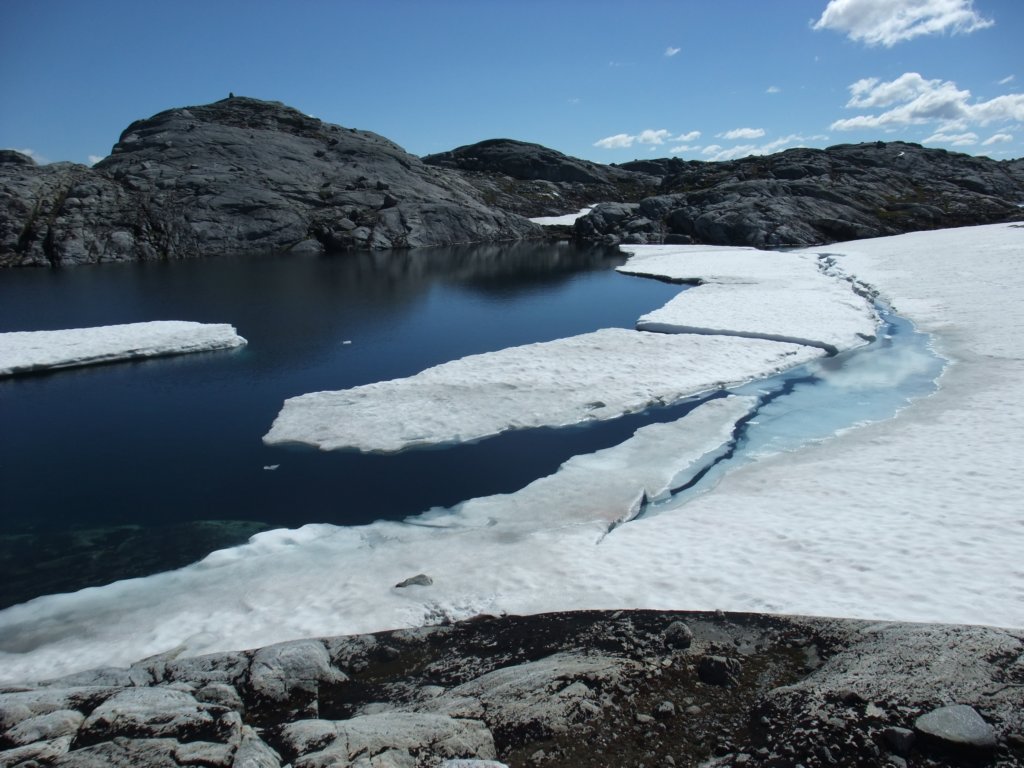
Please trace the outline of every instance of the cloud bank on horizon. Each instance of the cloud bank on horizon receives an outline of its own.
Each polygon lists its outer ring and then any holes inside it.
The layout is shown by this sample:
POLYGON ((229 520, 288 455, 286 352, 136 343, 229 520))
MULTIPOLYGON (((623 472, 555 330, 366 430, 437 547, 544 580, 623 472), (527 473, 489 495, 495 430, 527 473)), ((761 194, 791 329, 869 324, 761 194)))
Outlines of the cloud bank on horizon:
MULTIPOLYGON (((868 75, 846 86, 850 96, 843 108, 861 112, 855 116, 835 119, 828 125, 829 130, 840 134, 874 132, 881 138, 905 138, 894 133, 912 127, 929 127, 928 136, 918 141, 924 143, 997 156, 1009 153, 990 150, 1013 143, 1024 128, 1024 94, 1008 93, 985 99, 975 98, 969 89, 958 87, 954 80, 930 79, 912 70, 890 80, 868 75)), ((843 34, 851 43, 888 48, 923 37, 967 35, 994 27, 997 21, 975 10, 973 0, 830 0, 818 19, 809 26, 816 32, 827 31, 843 34)), ((833 137, 823 134, 791 133, 760 144, 745 143, 726 147, 719 143, 693 144, 703 133, 697 129, 670 139, 670 129, 645 129, 636 134, 622 133, 595 141, 593 146, 605 149, 622 149, 640 145, 660 145, 668 141, 676 144, 668 149, 671 154, 698 154, 700 159, 715 161, 771 153, 798 146, 815 146, 833 137), (643 140, 652 136, 660 137, 658 141, 643 140)), ((715 133, 714 137, 729 141, 761 139, 767 133, 763 128, 737 128, 715 133)), ((1010 74, 995 81, 996 86, 1012 86, 1017 75, 1010 74)), ((763 91, 767 94, 779 94, 783 90, 773 83, 763 91)), ((675 55, 680 49, 672 47, 666 55, 675 55)))

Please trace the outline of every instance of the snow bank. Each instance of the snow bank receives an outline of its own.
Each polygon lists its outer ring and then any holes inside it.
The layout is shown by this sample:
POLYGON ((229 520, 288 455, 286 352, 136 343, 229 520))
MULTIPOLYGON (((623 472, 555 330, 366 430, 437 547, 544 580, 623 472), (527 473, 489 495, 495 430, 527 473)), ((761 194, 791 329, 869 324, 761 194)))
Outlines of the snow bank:
POLYGON ((117 361, 208 351, 237 347, 245 344, 246 340, 238 335, 232 326, 225 324, 208 324, 180 321, 155 321, 111 326, 51 331, 17 332, 0 333, 0 377, 33 371, 72 367, 117 361))
MULTIPOLYGON (((538 480, 516 493, 470 500, 449 511, 437 510, 404 523, 380 522, 351 529, 320 524, 256 534, 247 545, 213 553, 200 563, 180 570, 65 595, 47 596, 0 612, 0 680, 37 678, 105 664, 123 664, 173 648, 186 655, 256 646, 298 637, 368 631, 472 615, 519 596, 533 595, 540 607, 556 607, 582 598, 573 573, 586 553, 592 553, 614 524, 633 518, 645 498, 654 499, 708 464, 730 440, 735 422, 749 412, 753 398, 727 397, 706 402, 676 422, 646 426, 621 445, 568 460, 554 475, 538 480), (434 586, 397 589, 392 585, 420 572, 431 575, 434 586), (561 591, 560 579, 565 578, 569 592, 561 591)), ((591 585, 614 584, 620 577, 608 572, 591 585)), ((633 566, 622 574, 629 583, 644 576, 633 566)))
POLYGON ((325 449, 355 448, 365 451, 396 451, 415 446, 472 441, 513 429, 567 425, 609 419, 765 375, 800 364, 821 355, 821 350, 755 339, 654 334, 614 328, 544 343, 532 344, 464 358, 433 367, 411 377, 369 384, 341 391, 311 393, 287 400, 264 440, 267 444, 302 443, 325 449))
POLYGON ((561 225, 566 226, 570 226, 574 224, 576 220, 590 213, 593 207, 586 207, 581 209, 576 214, 568 214, 557 216, 537 217, 529 219, 534 223, 544 226, 561 225))
POLYGON ((874 337, 878 319, 867 300, 853 292, 849 282, 823 273, 817 254, 799 254, 759 251, 753 249, 700 246, 625 246, 624 250, 635 255, 618 270, 628 274, 653 277, 681 282, 698 282, 699 286, 680 294, 663 307, 641 317, 636 325, 639 330, 673 333, 724 334, 805 344, 822 348, 831 353, 864 345, 874 337))

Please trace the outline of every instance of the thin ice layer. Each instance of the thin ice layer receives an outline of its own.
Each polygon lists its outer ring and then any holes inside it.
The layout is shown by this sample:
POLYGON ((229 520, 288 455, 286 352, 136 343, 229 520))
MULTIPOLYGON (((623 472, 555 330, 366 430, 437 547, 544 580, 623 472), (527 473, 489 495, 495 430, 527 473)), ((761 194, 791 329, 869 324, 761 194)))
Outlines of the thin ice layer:
POLYGON ((0 377, 33 371, 81 366, 109 362, 234 348, 245 344, 246 340, 237 334, 233 326, 225 324, 209 324, 181 321, 154 321, 119 325, 65 330, 0 333, 0 377))
MULTIPOLYGON (((513 493, 470 500, 451 510, 436 510, 401 523, 383 521, 360 527, 317 525, 258 534, 246 545, 214 553, 200 563, 177 571, 90 589, 71 595, 51 595, 0 612, 0 681, 46 677, 103 664, 123 664, 171 649, 185 655, 258 646, 298 637, 368 631, 478 613, 495 601, 532 593, 545 605, 578 599, 571 575, 583 551, 595 553, 611 527, 634 516, 644 499, 657 499, 707 465, 731 440, 735 423, 749 412, 753 398, 727 397, 709 401, 675 422, 645 426, 623 444, 568 460, 557 472, 513 493), (434 585, 398 589, 393 585, 422 571, 432 577, 434 585), (563 594, 559 580, 564 576, 570 591, 563 594)), ((615 582, 620 577, 611 571, 598 581, 615 582)))
POLYGON ((641 317, 637 329, 666 333, 724 334, 793 342, 819 347, 831 353, 862 346, 874 337, 878 319, 867 300, 853 291, 850 282, 822 273, 817 255, 759 251, 751 249, 711 248, 707 246, 628 246, 625 250, 636 254, 619 270, 627 273, 683 282, 700 282, 699 286, 682 293, 660 308, 641 317))
POLYGON ((473 441, 508 430, 546 426, 560 426, 613 418, 657 404, 669 404, 696 394, 784 370, 819 356, 821 351, 803 346, 753 339, 655 334, 612 328, 554 341, 510 348, 463 358, 434 367, 411 377, 370 384, 339 391, 311 393, 287 400, 264 441, 269 444, 304 443, 326 450, 352 448, 367 451, 396 451, 415 446, 473 441))

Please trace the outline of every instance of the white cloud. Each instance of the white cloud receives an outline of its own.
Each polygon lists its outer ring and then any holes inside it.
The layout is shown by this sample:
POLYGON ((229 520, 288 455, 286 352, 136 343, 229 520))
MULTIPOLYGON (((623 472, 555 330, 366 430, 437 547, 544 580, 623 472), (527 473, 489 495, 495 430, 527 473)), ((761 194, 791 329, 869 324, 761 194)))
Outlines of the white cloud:
POLYGON ((819 135, 808 137, 797 134, 791 134, 760 145, 748 144, 726 147, 716 144, 708 145, 700 151, 709 161, 718 161, 729 160, 754 155, 762 155, 771 154, 786 149, 802 146, 806 146, 809 141, 825 141, 829 137, 819 135))
POLYGON ((88 165, 93 166, 101 160, 106 156, 100 155, 89 154, 88 157, 88 165))
POLYGON ((636 137, 625 133, 621 133, 601 139, 595 142, 593 146, 609 149, 626 148, 632 146, 636 137))
POLYGON ((637 139, 638 143, 643 144, 647 144, 658 145, 663 144, 665 140, 671 138, 671 133, 665 129, 655 130, 648 129, 641 132, 637 139))
POLYGON ((948 134, 940 131, 925 139, 923 143, 934 144, 945 144, 953 146, 971 146, 977 143, 979 136, 973 132, 968 132, 960 134, 948 134))
POLYGON ((46 164, 50 162, 49 159, 30 148, 12 148, 12 150, 31 157, 37 164, 46 164))
POLYGON ((851 97, 846 106, 850 108, 892 107, 879 113, 838 120, 831 124, 832 130, 881 129, 893 129, 904 126, 936 123, 940 131, 964 131, 971 125, 984 126, 994 122, 1013 120, 1024 120, 1024 94, 1003 95, 984 102, 971 102, 971 91, 959 89, 953 81, 927 80, 917 73, 909 72, 889 82, 881 82, 876 78, 861 79, 849 86, 851 97))
POLYGON ((781 90, 778 86, 772 85, 767 88, 765 92, 769 94, 776 94, 781 92, 781 90))
POLYGON ((695 131, 697 130, 678 135, 671 141, 682 142, 691 142, 700 138, 702 134, 701 131, 695 131))
POLYGON ((683 144, 673 147, 668 150, 670 154, 679 154, 685 152, 695 152, 701 149, 700 145, 694 145, 683 144))
POLYGON ((681 50, 681 48, 670 46, 666 48, 664 55, 667 57, 673 57, 678 54, 681 50))
MULTIPOLYGON (((663 129, 646 129, 637 135, 621 133, 595 141, 594 146, 608 149, 631 148, 634 144, 651 145, 659 145, 664 144, 666 140, 680 141, 685 140, 680 137, 673 139, 670 131, 663 129)), ((699 137, 699 131, 694 138, 699 137)))
POLYGON ((1015 79, 1015 75, 1012 74, 998 81, 998 85, 1006 85, 1012 83, 1015 79))
POLYGON ((764 136, 766 132, 762 129, 746 128, 739 128, 715 135, 717 137, 729 140, 746 139, 756 139, 764 136))
POLYGON ((973 9, 973 0, 831 0, 822 15, 813 25, 814 30, 828 29, 844 33, 851 39, 871 45, 883 45, 887 47, 923 35, 947 33, 954 34, 966 34, 992 26, 994 21, 983 17, 973 9))
POLYGON ((1006 133, 997 133, 982 142, 982 146, 989 146, 1000 143, 1012 142, 1014 138, 1013 135, 1006 133))

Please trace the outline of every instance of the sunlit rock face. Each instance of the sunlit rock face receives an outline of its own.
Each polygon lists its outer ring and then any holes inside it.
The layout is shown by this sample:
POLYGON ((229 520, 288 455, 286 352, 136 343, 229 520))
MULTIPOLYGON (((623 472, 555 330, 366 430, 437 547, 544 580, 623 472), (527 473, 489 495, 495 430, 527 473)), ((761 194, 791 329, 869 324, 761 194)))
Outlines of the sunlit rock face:
POLYGON ((451 171, 429 166, 378 134, 328 124, 279 103, 235 97, 207 105, 171 109, 128 126, 108 157, 92 168, 67 162, 37 167, 16 157, 0 158, 0 265, 54 265, 251 253, 294 249, 305 252, 354 248, 388 248, 521 239, 539 234, 538 228, 518 216, 488 207, 479 192, 451 171))

